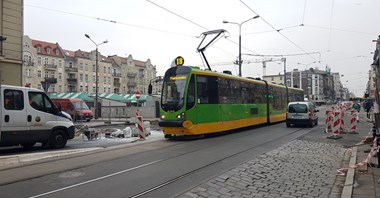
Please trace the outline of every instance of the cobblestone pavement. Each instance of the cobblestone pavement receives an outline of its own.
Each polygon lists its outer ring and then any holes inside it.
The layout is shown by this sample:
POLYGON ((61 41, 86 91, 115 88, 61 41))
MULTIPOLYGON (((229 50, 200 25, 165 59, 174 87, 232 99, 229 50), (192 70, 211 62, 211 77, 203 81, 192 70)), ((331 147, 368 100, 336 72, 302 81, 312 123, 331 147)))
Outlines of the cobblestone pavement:
POLYGON ((192 189, 178 197, 185 198, 205 197, 209 198, 238 197, 271 197, 293 198, 297 197, 310 198, 331 197, 334 193, 333 189, 336 176, 336 170, 341 167, 345 155, 345 151, 341 146, 336 144, 320 143, 301 140, 293 140, 293 141, 278 148, 259 157, 246 162, 192 189))

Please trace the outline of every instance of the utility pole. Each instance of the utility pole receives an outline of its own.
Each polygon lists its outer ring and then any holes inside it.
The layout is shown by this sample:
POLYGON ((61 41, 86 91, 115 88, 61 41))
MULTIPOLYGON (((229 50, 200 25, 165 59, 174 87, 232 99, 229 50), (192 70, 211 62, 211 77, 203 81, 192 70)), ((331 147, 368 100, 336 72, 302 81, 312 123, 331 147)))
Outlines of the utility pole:
POLYGON ((374 61, 372 64, 372 66, 375 72, 375 77, 376 81, 375 88, 375 98, 374 111, 375 123, 377 130, 378 131, 379 131, 380 125, 380 108, 379 110, 380 104, 380 92, 379 94, 380 88, 380 54, 380 34, 378 38, 378 39, 372 41, 376 42, 376 47, 373 59, 374 61))

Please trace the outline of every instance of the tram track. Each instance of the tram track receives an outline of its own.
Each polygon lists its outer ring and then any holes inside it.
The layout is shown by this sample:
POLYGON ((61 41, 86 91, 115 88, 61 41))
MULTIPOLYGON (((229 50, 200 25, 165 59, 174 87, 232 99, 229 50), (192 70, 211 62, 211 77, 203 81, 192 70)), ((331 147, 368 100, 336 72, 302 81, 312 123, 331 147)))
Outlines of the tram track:
MULTIPOLYGON (((136 189, 125 197, 148 197, 161 192, 160 189, 165 190, 166 187, 178 181, 184 182, 187 179, 198 176, 203 172, 214 168, 214 171, 206 177, 214 177, 219 166, 223 166, 222 169, 236 166, 234 160, 240 157, 239 164, 254 157, 249 151, 255 150, 260 152, 258 155, 268 151, 263 150, 265 144, 269 144, 269 147, 273 147, 279 146, 311 131, 303 128, 295 128, 295 130, 288 130, 281 135, 282 129, 278 128, 273 130, 264 126, 262 132, 258 131, 256 139, 260 139, 267 135, 272 133, 266 141, 253 143, 255 145, 246 145, 238 150, 231 149, 230 152, 205 162, 197 167, 190 168, 187 170, 185 169, 177 174, 158 181, 147 186, 140 186, 140 190, 136 189), (267 131, 269 129, 271 133, 264 132, 267 131), (218 164, 224 161, 225 160, 224 164, 218 164), (278 134, 274 136, 273 134, 278 134), (244 158, 242 162, 242 157, 244 158)), ((155 146, 156 151, 158 149, 159 153, 165 153, 169 151, 181 151, 179 152, 173 152, 169 156, 162 158, 158 157, 156 153, 149 152, 149 156, 157 156, 155 157, 149 157, 134 166, 131 166, 126 169, 120 169, 115 172, 109 172, 105 175, 101 175, 98 177, 75 184, 56 189, 52 189, 48 192, 42 192, 34 194, 35 197, 44 196, 58 193, 62 193, 62 195, 70 194, 69 190, 75 192, 78 186, 86 186, 94 182, 98 182, 106 180, 107 183, 114 181, 113 177, 120 176, 125 177, 125 174, 137 171, 143 172, 147 169, 154 169, 154 166, 161 167, 179 160, 189 158, 188 156, 199 156, 200 153, 210 152, 211 150, 220 149, 214 145, 225 143, 226 139, 231 137, 234 138, 231 142, 249 144, 249 138, 245 137, 252 132, 239 131, 241 132, 220 136, 226 138, 205 138, 206 141, 210 140, 211 145, 202 141, 195 141, 185 142, 192 145, 189 146, 185 146, 177 141, 165 146, 160 144, 155 146), (190 148, 190 146, 194 148, 189 151, 183 151, 180 149, 185 147, 190 148)), ((183 192, 183 188, 177 192, 173 192, 173 195, 183 192)), ((91 167, 93 165, 87 164, 87 166, 80 166, 80 168, 91 167)), ((119 156, 114 159, 117 160, 122 160, 123 156, 119 156)), ((189 188, 197 184, 191 184, 185 188, 189 188)), ((75 170, 75 168, 70 168, 64 171, 75 170)), ((108 167, 110 171, 113 167, 108 167)), ((131 155, 135 155, 138 153, 134 153, 131 155)), ((201 180, 205 180, 204 176, 201 180)), ((233 144, 229 146, 235 146, 233 144)))
MULTIPOLYGON (((154 191, 167 186, 190 175, 195 173, 203 169, 211 166, 238 155, 249 151, 256 148, 263 146, 264 144, 273 143, 286 136, 293 135, 305 129, 306 128, 301 128, 281 136, 271 140, 263 142, 263 143, 250 147, 247 148, 238 152, 231 154, 225 157, 208 164, 197 168, 193 170, 186 173, 180 175, 174 178, 155 186, 135 194, 131 196, 128 197, 130 198, 135 198, 143 196, 148 194, 154 191)), ((309 130, 301 134, 296 136, 291 140, 295 139, 300 136, 309 132, 309 130)), ((175 158, 180 156, 176 156, 171 158, 170 158, 160 161, 160 163, 175 158)), ((196 150, 198 151, 192 151, 194 152, 198 152, 201 150, 196 150)), ((190 153, 186 153, 185 155, 189 154, 190 153)))

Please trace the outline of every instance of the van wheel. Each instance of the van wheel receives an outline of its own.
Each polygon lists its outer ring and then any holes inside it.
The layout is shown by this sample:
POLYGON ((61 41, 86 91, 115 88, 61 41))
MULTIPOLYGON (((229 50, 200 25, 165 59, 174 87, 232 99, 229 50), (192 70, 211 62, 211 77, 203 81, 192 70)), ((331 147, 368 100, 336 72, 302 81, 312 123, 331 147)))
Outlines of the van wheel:
POLYGON ((61 130, 56 130, 51 134, 50 141, 50 147, 55 149, 56 148, 62 148, 66 145, 67 141, 67 136, 65 131, 61 130))
POLYGON ((29 149, 33 147, 36 143, 37 142, 27 142, 29 143, 25 143, 19 144, 22 146, 27 149, 29 149))

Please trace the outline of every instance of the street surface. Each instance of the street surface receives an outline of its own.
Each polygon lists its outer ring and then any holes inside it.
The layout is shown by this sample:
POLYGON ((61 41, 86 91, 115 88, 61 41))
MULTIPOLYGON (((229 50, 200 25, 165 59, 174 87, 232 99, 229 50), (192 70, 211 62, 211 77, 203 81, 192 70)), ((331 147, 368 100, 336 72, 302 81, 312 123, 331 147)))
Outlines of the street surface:
MULTIPOLYGON (((190 140, 168 140, 159 138, 151 142, 123 143, 115 147, 107 147, 89 152, 54 159, 44 160, 22 166, 9 168, 1 170, 0 190, 3 197, 172 197, 234 197, 328 197, 332 195, 336 174, 336 170, 341 167, 345 151, 342 146, 334 143, 345 145, 352 145, 356 143, 354 139, 349 137, 337 141, 325 138, 330 135, 324 132, 324 108, 320 107, 320 118, 319 125, 313 128, 287 127, 282 123, 269 126, 248 128, 223 135, 216 135, 202 139, 190 140)), ((96 141, 89 141, 94 143, 98 148, 96 141)))

